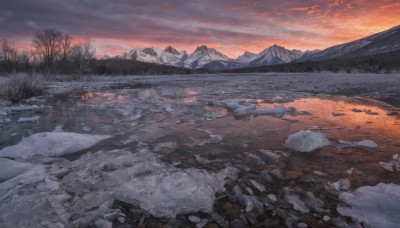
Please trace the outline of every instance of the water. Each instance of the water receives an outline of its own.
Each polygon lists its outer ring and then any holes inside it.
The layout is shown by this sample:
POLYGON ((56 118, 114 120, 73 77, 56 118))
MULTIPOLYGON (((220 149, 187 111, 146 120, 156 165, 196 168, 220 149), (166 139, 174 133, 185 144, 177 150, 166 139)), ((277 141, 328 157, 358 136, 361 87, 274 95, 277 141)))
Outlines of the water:
MULTIPOLYGON (((399 110, 381 101, 359 97, 347 97, 323 95, 314 96, 302 93, 275 94, 270 96, 248 97, 228 89, 222 93, 214 93, 212 88, 147 85, 137 87, 122 85, 111 88, 88 91, 77 90, 69 93, 52 97, 45 97, 33 103, 48 105, 44 109, 20 112, 13 111, 8 114, 12 122, 1 127, 0 148, 16 144, 23 138, 38 132, 49 132, 61 127, 63 131, 88 134, 111 135, 112 139, 106 140, 91 148, 76 154, 65 156, 69 161, 74 161, 87 152, 101 150, 108 151, 116 149, 135 151, 138 144, 147 143, 151 152, 161 143, 167 142, 176 145, 168 152, 157 155, 160 160, 179 169, 195 168, 215 173, 229 166, 239 169, 238 179, 226 185, 226 192, 220 195, 226 195, 215 202, 214 211, 229 222, 240 219, 244 207, 233 191, 235 186, 240 186, 246 195, 255 194, 259 201, 263 201, 267 194, 274 194, 278 196, 278 202, 271 210, 269 206, 260 211, 254 211, 245 216, 256 216, 260 224, 265 221, 282 226, 288 216, 272 216, 279 208, 287 211, 299 218, 295 221, 303 221, 310 225, 317 225, 322 216, 339 217, 335 209, 340 200, 325 189, 328 184, 346 178, 351 181, 351 189, 367 185, 374 185, 381 182, 400 184, 400 177, 395 173, 389 173, 380 167, 379 162, 392 160, 392 155, 399 152, 400 144, 400 118, 396 114, 399 110), (284 147, 285 141, 290 134, 307 129, 324 133, 333 144, 309 154, 298 153, 284 147), (257 108, 272 108, 277 106, 294 107, 298 112, 289 112, 281 117, 248 115, 240 118, 234 118, 231 110, 214 104, 226 99, 243 99, 246 104, 256 104, 257 108), (315 212, 319 216, 304 216, 292 209, 284 199, 286 192, 293 192, 301 196, 311 191, 324 202, 324 212, 315 212), (372 140, 379 144, 378 148, 341 148, 338 140, 357 141, 365 139, 372 140), (259 150, 270 150, 280 155, 281 159, 276 163, 266 156, 259 150), (270 181, 261 173, 273 173, 273 170, 280 170, 285 179, 274 178, 270 181), (41 116, 38 122, 17 123, 18 117, 27 117, 35 115, 41 116), (255 180, 265 187, 265 191, 260 191, 249 180, 255 180), (327 175, 317 175, 316 170, 327 175)), ((134 223, 135 216, 140 216, 142 212, 129 212, 130 205, 116 205, 132 216, 128 221, 134 223)), ((151 216, 148 222, 166 223, 151 216)), ((178 217, 176 221, 186 224, 185 217, 178 217)), ((198 214, 211 220, 211 215, 198 214)))

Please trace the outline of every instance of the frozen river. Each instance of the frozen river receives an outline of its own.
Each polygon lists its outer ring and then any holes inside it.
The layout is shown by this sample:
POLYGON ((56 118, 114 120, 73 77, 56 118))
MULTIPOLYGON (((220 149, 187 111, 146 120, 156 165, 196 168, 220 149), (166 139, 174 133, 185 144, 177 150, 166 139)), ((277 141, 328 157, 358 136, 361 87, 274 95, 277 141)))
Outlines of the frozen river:
POLYGON ((95 78, 91 81, 73 82, 48 81, 48 95, 31 99, 13 106, 2 100, 0 108, 0 227, 243 227, 330 227, 356 227, 360 224, 375 227, 396 227, 400 221, 400 157, 400 75, 281 74, 152 76, 95 78))

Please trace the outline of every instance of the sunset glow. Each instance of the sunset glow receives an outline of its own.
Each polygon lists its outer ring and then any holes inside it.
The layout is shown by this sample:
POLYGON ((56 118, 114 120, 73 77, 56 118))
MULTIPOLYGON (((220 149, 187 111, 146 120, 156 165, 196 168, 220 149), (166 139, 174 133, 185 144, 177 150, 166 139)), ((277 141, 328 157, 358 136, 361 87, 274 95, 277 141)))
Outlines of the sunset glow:
POLYGON ((180 50, 185 50, 192 52, 197 46, 204 44, 213 47, 232 58, 236 58, 245 51, 249 51, 257 53, 274 44, 282 45, 290 49, 310 50, 321 49, 357 39, 398 25, 400 20, 400 2, 396 0, 313 0, 309 1, 277 0, 262 1, 258 0, 213 0, 191 1, 180 0, 162 1, 156 0, 152 1, 138 0, 134 1, 78 0, 65 1, 57 0, 28 1, 16 0, 0 2, 0 37, 12 40, 20 50, 30 48, 30 43, 35 31, 45 28, 54 27, 79 38, 90 38, 98 56, 105 55, 118 55, 128 51, 133 47, 148 47, 157 46, 163 48, 170 44, 180 50))

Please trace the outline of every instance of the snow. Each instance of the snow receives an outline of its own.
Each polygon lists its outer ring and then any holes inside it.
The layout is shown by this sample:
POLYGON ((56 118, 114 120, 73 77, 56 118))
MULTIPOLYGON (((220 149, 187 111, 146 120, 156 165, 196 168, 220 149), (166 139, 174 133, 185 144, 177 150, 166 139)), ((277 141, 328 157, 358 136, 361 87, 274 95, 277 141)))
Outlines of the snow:
POLYGON ((311 152, 323 147, 331 145, 329 141, 324 134, 318 132, 314 132, 309 130, 302 130, 300 131, 295 133, 289 136, 287 140, 286 141, 285 146, 289 148, 300 152, 304 152, 306 153, 311 152))
POLYGON ((25 105, 21 104, 18 106, 14 106, 8 107, 3 109, 3 111, 23 111, 36 110, 45 108, 48 106, 40 105, 41 106, 35 105, 25 105))
POLYGON ((25 172, 32 167, 31 166, 31 165, 27 163, 18 162, 13 160, 2 158, 0 158, 0 182, 10 179, 21 174, 25 172))
POLYGON ((32 117, 21 117, 16 121, 20 123, 27 122, 35 122, 39 120, 39 116, 34 116, 32 117))
POLYGON ((351 217, 359 222, 362 222, 372 227, 381 227, 392 228, 399 227, 400 221, 400 185, 381 183, 375 186, 367 186, 361 187, 350 193, 341 193, 339 198, 350 206, 348 207, 338 207, 337 210, 341 215, 351 217))
POLYGON ((342 145, 339 146, 344 147, 353 147, 355 148, 360 147, 377 148, 378 146, 374 141, 370 140, 364 140, 356 142, 350 142, 341 140, 339 141, 342 145))
POLYGON ((81 134, 69 132, 45 132, 43 133, 37 133, 30 136, 22 139, 22 141, 17 144, 13 146, 6 147, 0 150, 0 157, 21 158, 27 158, 32 156, 38 154, 45 156, 59 156, 67 154, 73 153, 89 148, 94 145, 103 140, 110 138, 110 136, 104 135, 99 135, 81 134))

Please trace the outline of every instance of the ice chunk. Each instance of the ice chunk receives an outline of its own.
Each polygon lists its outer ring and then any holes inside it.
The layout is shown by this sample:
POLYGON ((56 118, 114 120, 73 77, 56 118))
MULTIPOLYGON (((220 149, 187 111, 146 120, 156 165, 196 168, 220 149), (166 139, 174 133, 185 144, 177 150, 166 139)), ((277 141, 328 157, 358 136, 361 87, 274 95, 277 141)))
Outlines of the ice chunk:
POLYGON ((21 117, 16 121, 20 123, 25 122, 35 122, 39 120, 39 116, 35 116, 31 117, 21 117))
POLYGON ((59 156, 63 155, 77 152, 90 147, 101 141, 111 137, 106 135, 98 135, 82 134, 67 132, 46 132, 44 133, 40 133, 34 134, 24 139, 16 145, 3 148, 0 152, 0 157, 21 158, 27 158, 33 155, 38 154, 45 156, 59 156))
POLYGON ((378 146, 374 141, 370 140, 364 140, 356 142, 350 142, 341 140, 339 142, 343 145, 339 145, 342 147, 351 147, 355 148, 360 147, 377 148, 378 146))
POLYGON ((254 104, 247 106, 241 106, 237 108, 233 111, 233 115, 236 117, 242 117, 248 115, 252 113, 252 111, 256 110, 256 105, 254 104))
POLYGON ((302 213, 308 213, 309 211, 309 209, 307 207, 300 199, 297 195, 290 193, 286 193, 285 196, 285 200, 289 203, 293 205, 293 209, 294 209, 302 213))
POLYGON ((269 115, 277 117, 281 117, 285 115, 287 111, 288 110, 284 107, 282 106, 278 106, 274 108, 267 108, 257 109, 252 112, 252 114, 257 115, 269 115))
POLYGON ((347 179, 341 179, 333 183, 329 183, 328 181, 328 184, 331 190, 335 191, 339 191, 348 190, 351 186, 351 182, 347 179))
POLYGON ((174 218, 177 214, 197 212, 199 211, 208 212, 212 211, 216 192, 223 191, 225 182, 226 172, 212 173, 196 169, 178 169, 157 159, 155 154, 148 151, 138 152, 134 154, 128 151, 117 151, 98 152, 91 155, 91 153, 84 155, 78 160, 73 163, 71 168, 73 172, 64 177, 63 182, 69 190, 77 193, 90 191, 94 193, 99 192, 111 192, 110 198, 115 198, 128 203, 138 206, 147 211, 156 217, 161 217, 174 218))
POLYGON ((15 161, 8 159, 0 158, 0 182, 10 179, 26 171, 33 166, 27 163, 23 163, 15 161))
POLYGON ((339 198, 351 207, 338 207, 337 210, 341 215, 351 217, 359 222, 362 222, 372 227, 377 227, 394 228, 399 227, 400 221, 400 186, 393 184, 385 184, 381 183, 375 186, 367 186, 361 187, 350 193, 341 193, 339 198))
POLYGON ((293 149, 300 152, 311 152, 317 149, 330 145, 329 141, 324 134, 307 130, 302 130, 289 136, 285 144, 286 147, 293 149))
POLYGON ((14 106, 2 109, 5 111, 24 111, 35 110, 42 109, 47 107, 49 106, 39 105, 41 106, 35 105, 24 105, 20 104, 19 106, 14 106))

